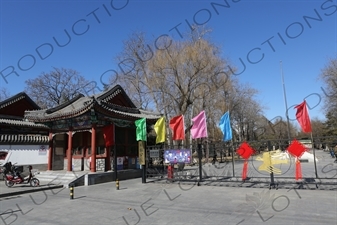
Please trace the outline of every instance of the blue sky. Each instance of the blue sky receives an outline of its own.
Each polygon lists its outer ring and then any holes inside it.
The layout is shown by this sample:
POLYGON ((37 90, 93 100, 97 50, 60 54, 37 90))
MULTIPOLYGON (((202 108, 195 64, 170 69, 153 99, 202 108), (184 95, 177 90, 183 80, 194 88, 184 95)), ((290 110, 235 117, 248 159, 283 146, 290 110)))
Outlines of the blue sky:
MULTIPOLYGON (((238 67, 238 77, 242 83, 248 83, 259 91, 258 100, 267 107, 264 114, 270 120, 278 116, 284 117, 286 111, 283 94, 280 63, 282 60, 288 107, 301 103, 305 98, 309 106, 310 117, 324 118, 320 99, 325 95, 321 89, 323 83, 317 78, 321 70, 326 64, 329 58, 336 57, 337 1, 295 1, 285 0, 281 1, 265 0, 254 1, 236 0, 191 1, 135 0, 92 1, 50 0, 39 1, 19 0, 0 0, 0 71, 5 77, 0 76, 0 86, 7 87, 12 95, 24 90, 25 80, 34 78, 43 72, 49 72, 54 67, 63 67, 77 70, 89 80, 95 81, 101 87, 100 77, 106 70, 119 68, 113 58, 122 50, 122 43, 135 31, 143 31, 151 38, 156 38, 165 33, 176 39, 181 39, 177 30, 184 34, 189 28, 187 22, 205 24, 213 30, 210 37, 214 42, 222 47, 223 57, 230 59, 232 63, 238 67), (69 33, 72 40, 68 41, 65 30, 69 33), (58 46, 53 37, 57 40, 62 47, 58 46), (240 57, 245 65, 245 69, 240 61, 240 57), (13 73, 13 68, 19 76, 13 73)), ((290 119, 294 119, 295 110, 289 109, 290 119)), ((103 76, 103 81, 107 81, 107 76, 103 76)))

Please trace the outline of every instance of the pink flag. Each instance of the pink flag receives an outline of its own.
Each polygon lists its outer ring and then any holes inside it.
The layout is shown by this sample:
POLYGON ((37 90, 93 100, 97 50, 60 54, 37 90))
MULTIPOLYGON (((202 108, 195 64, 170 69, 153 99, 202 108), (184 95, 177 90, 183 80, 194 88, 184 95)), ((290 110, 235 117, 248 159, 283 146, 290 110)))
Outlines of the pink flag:
POLYGON ((197 116, 192 119, 193 125, 191 129, 191 134, 193 139, 199 138, 208 137, 207 132, 207 128, 205 112, 203 111, 201 111, 197 116))

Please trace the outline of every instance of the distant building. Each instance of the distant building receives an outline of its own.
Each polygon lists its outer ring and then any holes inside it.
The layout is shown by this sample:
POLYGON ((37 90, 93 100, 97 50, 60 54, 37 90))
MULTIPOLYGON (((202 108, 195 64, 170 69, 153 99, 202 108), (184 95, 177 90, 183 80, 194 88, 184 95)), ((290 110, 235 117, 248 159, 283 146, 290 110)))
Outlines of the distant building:
POLYGON ((309 139, 300 139, 302 140, 297 140, 307 148, 311 149, 313 145, 312 146, 312 141, 309 139))

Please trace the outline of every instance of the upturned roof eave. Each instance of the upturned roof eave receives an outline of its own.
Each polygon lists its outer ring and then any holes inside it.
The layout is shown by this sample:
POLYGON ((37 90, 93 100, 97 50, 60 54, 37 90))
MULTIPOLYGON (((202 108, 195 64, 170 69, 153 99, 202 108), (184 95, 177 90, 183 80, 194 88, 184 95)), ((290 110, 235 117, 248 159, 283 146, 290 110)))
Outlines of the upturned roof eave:
POLYGON ((25 92, 21 92, 17 94, 8 98, 5 100, 0 102, 0 109, 12 104, 22 99, 26 99, 32 106, 38 110, 41 109, 25 92))
POLYGON ((149 120, 156 120, 163 116, 162 115, 149 112, 147 112, 147 114, 140 112, 142 111, 137 111, 140 113, 136 113, 128 112, 125 110, 117 110, 111 107, 110 108, 108 104, 103 104, 98 107, 100 107, 100 111, 104 113, 104 111, 107 112, 117 114, 122 116, 123 117, 127 117, 131 119, 132 120, 138 119, 145 118, 149 120))
POLYGON ((107 116, 113 116, 113 114, 117 114, 122 116, 128 118, 127 120, 132 120, 142 118, 146 118, 150 120, 154 120, 159 118, 163 115, 161 115, 154 113, 139 109, 134 105, 123 89, 120 85, 116 85, 116 86, 109 90, 100 94, 89 97, 84 96, 80 95, 68 102, 53 108, 44 110, 25 111, 25 119, 33 122, 44 123, 50 122, 77 117, 82 115, 92 109, 103 112, 107 116), (127 107, 110 103, 108 101, 118 94, 122 94, 131 107, 127 107), (71 105, 74 109, 74 110, 70 108, 71 105), (63 114, 62 111, 66 111, 63 114), (76 107, 81 107, 77 109, 76 107))
POLYGON ((33 122, 20 120, 4 119, 0 119, 0 124, 5 125, 13 126, 28 127, 40 128, 45 129, 49 129, 48 126, 41 124, 36 124, 33 122))
POLYGON ((84 114, 90 110, 93 107, 94 103, 91 103, 75 111, 68 112, 66 113, 56 113, 55 111, 54 115, 46 116, 45 114, 41 116, 27 115, 24 117, 30 121, 35 122, 45 123, 43 122, 51 122, 59 120, 68 119, 72 118, 77 117, 84 114))
POLYGON ((101 102, 106 102, 113 98, 116 93, 114 92, 118 91, 122 94, 124 98, 131 107, 132 108, 137 108, 131 100, 124 90, 120 85, 119 85, 114 86, 114 87, 107 91, 102 93, 95 96, 98 101, 101 102))

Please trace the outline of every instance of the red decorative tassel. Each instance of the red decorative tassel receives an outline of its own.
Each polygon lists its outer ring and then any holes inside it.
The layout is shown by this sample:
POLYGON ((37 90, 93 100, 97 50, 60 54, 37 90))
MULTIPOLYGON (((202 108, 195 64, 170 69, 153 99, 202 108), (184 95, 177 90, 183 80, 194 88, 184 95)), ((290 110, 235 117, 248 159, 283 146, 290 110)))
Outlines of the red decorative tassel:
POLYGON ((248 166, 248 162, 246 159, 243 166, 242 178, 244 181, 247 177, 248 166))
POLYGON ((295 173, 295 179, 298 180, 302 178, 302 174, 300 161, 297 159, 296 160, 296 173, 295 171, 296 175, 295 173))

